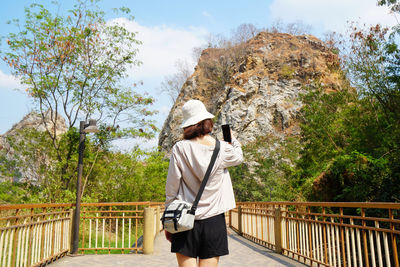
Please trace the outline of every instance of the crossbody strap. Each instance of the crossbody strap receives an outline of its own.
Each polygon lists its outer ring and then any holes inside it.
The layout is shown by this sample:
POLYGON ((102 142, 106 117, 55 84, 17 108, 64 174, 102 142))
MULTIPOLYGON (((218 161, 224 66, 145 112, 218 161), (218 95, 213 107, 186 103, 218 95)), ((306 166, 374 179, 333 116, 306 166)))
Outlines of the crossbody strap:
POLYGON ((194 201, 191 209, 189 213, 194 215, 197 208, 198 203, 200 199, 206 185, 209 177, 210 175, 215 162, 220 149, 220 143, 218 139, 216 139, 215 149, 214 150, 211 158, 210 163, 206 172, 203 180, 200 186, 200 188, 194 201))

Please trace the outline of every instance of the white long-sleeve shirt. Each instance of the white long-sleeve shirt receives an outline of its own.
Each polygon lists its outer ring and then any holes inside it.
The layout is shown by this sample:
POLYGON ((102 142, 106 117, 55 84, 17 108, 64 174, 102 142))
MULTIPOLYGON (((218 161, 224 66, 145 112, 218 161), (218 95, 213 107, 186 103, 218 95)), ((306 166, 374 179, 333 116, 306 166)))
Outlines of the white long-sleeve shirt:
MULTIPOLYGON (((170 204, 173 200, 178 199, 193 203, 210 162, 214 147, 201 144, 197 142, 189 140, 182 140, 173 145, 166 184, 166 205, 170 204)), ((198 205, 195 216, 196 220, 205 219, 225 212, 236 207, 231 179, 227 167, 238 165, 243 161, 243 155, 240 143, 234 137, 231 144, 221 140, 220 151, 198 205)))

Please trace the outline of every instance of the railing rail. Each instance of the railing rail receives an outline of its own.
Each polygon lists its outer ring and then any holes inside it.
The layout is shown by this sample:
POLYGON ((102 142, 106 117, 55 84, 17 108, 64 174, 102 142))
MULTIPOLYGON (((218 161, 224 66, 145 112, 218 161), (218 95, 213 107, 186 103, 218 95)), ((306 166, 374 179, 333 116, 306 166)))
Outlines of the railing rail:
MULTIPOLYGON (((229 224, 238 233, 253 241, 311 266, 399 266, 400 226, 400 203, 350 203, 290 202, 239 202, 236 209, 230 211, 229 224)), ((43 265, 64 255, 70 250, 73 204, 25 204, 21 205, 0 205, 0 266, 36 266, 43 265)), ((144 202, 128 202, 126 203, 85 203, 81 205, 80 253, 123 253, 130 252, 137 253, 145 250, 146 245, 139 246, 138 241, 143 232, 147 231, 147 251, 151 253, 154 237, 161 229, 159 217, 164 203, 144 202), (143 230, 145 221, 152 226, 143 230), (150 214, 145 220, 144 214, 150 214)))
POLYGON ((329 203, 307 202, 303 203, 285 202, 240 202, 237 208, 230 212, 231 217, 230 222, 232 228, 245 237, 255 242, 275 250, 312 266, 399 266, 400 224, 400 203, 329 203))
POLYGON ((144 214, 145 207, 156 207, 164 204, 160 202, 127 202, 125 203, 85 203, 81 205, 80 239, 80 243, 78 251, 83 253, 91 251, 96 254, 101 253, 120 253, 133 252, 137 253, 143 251, 143 247, 138 245, 143 241, 138 239, 143 234, 144 214))
POLYGON ((242 203, 236 208, 230 211, 231 223, 231 227, 245 237, 255 242, 271 249, 275 249, 274 224, 274 215, 275 205, 271 204, 266 204, 254 203, 251 205, 246 205, 242 203))
POLYGON ((56 205, 40 204, 32 205, 0 205, 0 266, 37 266, 66 254, 70 248, 71 223, 72 213, 71 204, 56 205))
MULTIPOLYGON (((72 220, 74 204, 61 203, 63 204, 32 204, 0 205, 0 266, 10 267, 19 266, 38 266, 43 265, 67 254, 71 250, 72 220)), ((126 202, 122 203, 81 203, 80 241, 79 252, 84 253, 123 253, 127 251, 137 253, 143 249, 138 240, 143 232, 143 215, 145 207, 152 207, 155 211, 152 218, 154 227, 150 230, 153 240, 156 233, 160 231, 159 218, 163 203, 159 202, 126 202)))

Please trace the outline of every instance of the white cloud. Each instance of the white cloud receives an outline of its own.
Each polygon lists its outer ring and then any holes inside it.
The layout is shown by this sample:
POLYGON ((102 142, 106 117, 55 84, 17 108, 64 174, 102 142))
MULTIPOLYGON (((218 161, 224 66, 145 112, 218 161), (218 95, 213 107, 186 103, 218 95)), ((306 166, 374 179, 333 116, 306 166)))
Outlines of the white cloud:
MULTIPOLYGON (((136 81, 143 80, 158 80, 161 82, 164 76, 172 74, 176 72, 175 63, 178 59, 187 61, 190 65, 194 67, 192 52, 193 48, 204 44, 209 33, 205 28, 192 27, 186 28, 181 28, 163 25, 149 27, 141 25, 135 21, 129 21, 124 18, 118 18, 110 21, 110 23, 116 22, 124 24, 127 29, 133 32, 137 32, 137 39, 143 43, 138 46, 138 59, 144 63, 133 70, 130 76, 136 81)), ((8 88, 13 89, 22 87, 18 80, 11 75, 6 74, 0 70, 0 88, 8 88)))
POLYGON ((211 16, 207 11, 203 11, 201 14, 205 17, 211 17, 211 16))
POLYGON ((347 21, 357 21, 368 24, 367 25, 380 23, 389 26, 396 24, 396 19, 393 14, 390 14, 388 7, 377 6, 377 0, 334 0, 304 0, 300 1, 296 0, 273 0, 273 1, 270 7, 270 13, 273 20, 281 18, 284 22, 292 22, 298 20, 311 25, 316 29, 322 31, 331 31, 344 32, 347 28, 347 21))
POLYGON ((1 70, 0 71, 0 88, 9 89, 22 89, 22 86, 19 80, 13 76, 5 73, 1 70))
POLYGON ((113 19, 112 22, 123 23, 128 30, 135 32, 137 32, 137 39, 143 43, 139 47, 138 59, 144 63, 139 68, 135 68, 133 76, 134 80, 155 79, 161 79, 166 75, 176 72, 174 65, 178 59, 186 60, 194 66, 192 59, 192 48, 204 44, 208 32, 203 28, 189 27, 191 28, 175 28, 170 26, 164 25, 149 27, 144 26, 134 21, 129 21, 123 18, 113 19))

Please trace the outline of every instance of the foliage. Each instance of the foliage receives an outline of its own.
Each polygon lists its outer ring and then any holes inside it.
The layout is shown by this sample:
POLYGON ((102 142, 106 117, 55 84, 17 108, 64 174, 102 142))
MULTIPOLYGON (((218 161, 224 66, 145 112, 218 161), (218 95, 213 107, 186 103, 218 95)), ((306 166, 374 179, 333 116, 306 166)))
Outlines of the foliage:
POLYGON ((288 65, 283 65, 280 71, 280 76, 282 76, 282 78, 287 79, 292 79, 295 72, 295 69, 292 67, 288 65))
POLYGON ((264 186, 252 176, 247 164, 242 164, 234 167, 231 167, 229 171, 231 176, 235 197, 237 201, 261 201, 264 197, 262 193, 264 189, 264 186))
POLYGON ((38 197, 40 190, 38 187, 28 183, 21 183, 8 181, 0 182, 0 204, 10 204, 33 203, 39 203, 41 199, 38 197))
POLYGON ((318 174, 319 171, 329 165, 329 160, 341 153, 347 141, 347 136, 342 124, 344 118, 342 112, 346 112, 349 108, 348 103, 355 100, 356 96, 347 90, 343 90, 326 94, 323 87, 317 86, 316 89, 309 88, 309 93, 303 96, 302 100, 304 104, 301 114, 301 118, 302 122, 301 126, 302 134, 301 141, 303 145, 302 151, 300 152, 301 158, 298 163, 298 167, 303 170, 305 176, 318 174))
POLYGON ((378 5, 384 5, 388 6, 391 10, 393 12, 398 13, 400 10, 400 3, 399 5, 398 0, 378 0, 378 5))
MULTIPOLYGON (((61 136, 56 134, 54 127, 48 127, 45 134, 32 130, 23 130, 16 136, 9 137, 10 151, 0 150, 0 174, 7 181, 0 183, 0 202, 73 202, 75 198, 78 132, 74 126, 77 119, 97 115, 102 117, 101 133, 86 140, 83 194, 83 201, 163 201, 168 164, 162 153, 155 151, 143 151, 136 147, 127 154, 109 150, 109 140, 124 136, 152 136, 152 123, 142 119, 152 113, 146 108, 153 100, 120 86, 120 80, 125 77, 128 66, 140 63, 135 60, 137 41, 134 34, 127 32, 121 26, 105 24, 102 11, 88 9, 90 2, 80 2, 68 17, 53 17, 44 7, 34 4, 26 11, 27 23, 18 34, 10 34, 8 41, 10 51, 4 54, 5 60, 23 80, 42 114, 49 108, 55 115, 64 112, 68 122, 68 132, 61 136), (13 178, 21 178, 21 171, 37 173, 36 185, 11 182, 13 178), (127 119, 132 127, 118 127, 120 119, 127 119), (14 158, 8 156, 12 150, 14 158)), ((258 138, 255 142, 242 146, 247 163, 230 169, 235 194, 238 201, 301 200, 328 201, 400 201, 400 84, 399 65, 400 51, 398 43, 399 25, 391 30, 378 25, 362 29, 352 23, 348 54, 337 48, 338 42, 330 35, 331 48, 341 55, 343 72, 335 68, 330 69, 351 83, 340 88, 327 88, 318 80, 313 81, 302 98, 304 105, 299 115, 302 133, 300 138, 288 137, 284 140, 269 136, 258 138)), ((248 24, 233 34, 238 39, 216 38, 208 45, 217 49, 206 50, 200 64, 213 88, 225 86, 248 54, 244 41, 258 31, 248 24)), ((397 0, 380 0, 379 4, 388 6, 395 12, 399 12, 397 0)), ((304 34, 307 27, 292 25, 285 30, 295 34, 304 34)), ((173 76, 164 81, 177 92, 184 78, 175 86, 173 76)), ((283 66, 281 75, 290 79, 292 70, 283 66)), ((58 116, 51 116, 54 124, 58 116)))
POLYGON ((354 31, 351 35, 352 43, 350 56, 346 60, 346 66, 352 80, 361 95, 373 98, 387 116, 392 115, 393 119, 400 120, 396 109, 400 104, 400 96, 398 88, 400 84, 399 73, 398 58, 400 54, 396 40, 393 34, 388 37, 388 28, 382 28, 379 24, 366 30, 361 30, 354 26, 354 31))
MULTIPOLYGON (((30 179, 39 183, 48 183, 48 181, 42 180, 42 174, 45 172, 49 172, 52 166, 48 166, 51 158, 56 158, 56 154, 54 153, 54 149, 51 144, 51 140, 48 135, 31 128, 17 130, 15 135, 7 136, 7 140, 10 146, 10 150, 13 156, 10 159, 11 162, 15 162, 15 166, 19 173, 28 173, 31 175, 37 175, 29 177, 30 179)), ((7 172, 2 174, 7 176, 7 172)), ((20 177, 23 179, 27 177, 20 177)))
POLYGON ((292 171, 292 163, 296 160, 298 153, 298 140, 292 137, 287 137, 286 140, 280 140, 271 136, 265 137, 258 137, 256 141, 242 147, 246 163, 231 168, 230 171, 235 195, 238 201, 275 201, 292 200, 296 197, 287 178, 292 171), (270 148, 267 153, 266 147, 270 148))
MULTIPOLYGON (((98 8, 95 1, 85 1, 77 0, 72 10, 66 15, 54 15, 41 4, 33 4, 25 10, 25 20, 22 25, 17 19, 12 21, 20 31, 7 35, 8 49, 4 52, 2 58, 11 68, 14 75, 19 77, 25 86, 45 124, 48 141, 54 148, 50 153, 55 153, 56 166, 49 182, 58 184, 60 189, 69 189, 73 177, 70 172, 71 166, 75 167, 74 160, 77 143, 77 132, 75 128, 78 121, 97 117, 102 132, 98 134, 97 144, 104 149, 108 148, 110 141, 116 138, 137 137, 152 137, 157 129, 148 116, 155 113, 147 108, 155 100, 145 95, 140 95, 123 83, 131 66, 140 65, 140 62, 136 59, 137 47, 140 43, 135 37, 135 33, 129 32, 121 24, 105 22, 105 13, 98 8), (61 137, 57 127, 62 121, 61 116, 66 119, 68 134, 61 137), (50 112, 49 121, 44 117, 50 112)), ((120 11, 129 15, 129 9, 121 7, 120 11)))
MULTIPOLYGON (((99 201, 110 202, 117 201, 163 201, 165 196, 165 184, 168 168, 168 161, 165 160, 162 153, 154 151, 150 152, 145 152, 136 147, 130 154, 114 153, 112 158, 109 154, 94 170, 94 174, 99 182, 93 185, 95 189, 93 193, 99 201)), ((90 182, 95 183, 96 181, 90 182)))
MULTIPOLYGON (((282 177, 277 183, 292 193, 288 195, 281 195, 286 200, 341 201, 399 201, 400 155, 399 147, 400 141, 400 93, 399 62, 400 50, 398 44, 399 27, 394 27, 392 31, 379 25, 361 29, 355 24, 351 24, 351 33, 346 41, 349 45, 346 52, 340 45, 344 44, 343 39, 335 39, 339 36, 329 36, 331 48, 342 57, 342 71, 336 67, 329 69, 344 79, 349 79, 350 83, 334 89, 326 87, 316 79, 307 89, 307 93, 302 96, 303 107, 299 115, 302 132, 298 150, 300 157, 291 161, 293 165, 279 166, 285 157, 263 156, 260 150, 272 144, 257 142, 256 150, 248 151, 247 158, 255 159, 256 164, 235 170, 232 175, 237 184, 237 190, 245 200, 266 200, 268 193, 265 186, 275 180, 267 177, 282 177), (238 183, 236 176, 244 174, 251 176, 262 177, 256 188, 244 178, 238 183), (245 195, 242 191, 248 185, 252 195, 245 195)), ((380 1, 396 8, 397 1, 380 1)), ((286 73, 290 74, 288 70, 282 70, 282 75, 286 73)), ((287 147, 291 142, 285 142, 283 147, 287 147)))
POLYGON ((17 179, 19 179, 21 175, 18 169, 17 165, 17 161, 14 159, 8 159, 6 151, 3 147, 0 151, 0 174, 5 177, 14 177, 17 179))
MULTIPOLYGON (((21 26, 18 20, 13 21, 21 28, 21 32, 9 34, 7 42, 9 50, 4 55, 4 59, 27 87, 27 91, 34 100, 42 115, 45 111, 50 110, 55 114, 63 114, 66 119, 69 128, 75 125, 78 118, 88 118, 94 116, 100 116, 105 123, 111 123, 111 127, 116 127, 119 120, 127 120, 137 125, 137 121, 129 113, 136 114, 143 116, 149 115, 149 111, 141 108, 152 103, 153 99, 144 97, 121 85, 120 80, 126 77, 128 68, 133 65, 137 65, 141 63, 135 59, 140 42, 135 39, 135 34, 126 30, 123 25, 106 23, 104 19, 105 13, 99 10, 93 1, 78 1, 66 17, 59 15, 53 16, 43 5, 33 4, 25 10, 25 25, 21 26)), ((116 135, 124 135, 137 136, 140 132, 131 126, 128 130, 116 129, 116 135)), ((55 139, 57 134, 53 128, 49 125, 48 130, 51 137, 55 139)), ((54 124, 58 118, 54 115, 52 119, 54 124)), ((121 10, 129 12, 126 8, 121 10)))
POLYGON ((391 173, 388 162, 385 158, 376 159, 370 156, 353 151, 349 154, 338 156, 327 171, 314 183, 314 193, 313 197, 318 200, 331 200, 344 202, 351 201, 373 201, 381 201, 381 197, 383 193, 385 182, 388 180, 391 173))
MULTIPOLYGON (((83 188, 82 201, 88 202, 145 201, 163 201, 165 181, 168 168, 168 163, 161 152, 155 151, 144 151, 136 147, 129 153, 124 153, 100 149, 91 139, 87 137, 84 157, 83 188)), ((18 162, 18 170, 27 173, 36 173, 38 177, 31 183, 17 182, 6 182, 0 183, 0 201, 10 203, 53 202, 74 202, 76 198, 75 188, 76 184, 76 171, 78 152, 74 151, 67 173, 72 177, 68 185, 62 183, 57 174, 62 166, 56 159, 54 149, 49 142, 49 138, 46 133, 26 129, 19 132, 18 137, 10 138, 10 145, 14 155, 12 161, 18 162)), ((74 139, 80 138, 77 130, 73 128, 65 135, 72 135, 74 139)), ((1 177, 8 177, 12 181, 15 176, 7 176, 7 172, 1 172, 1 177)))
MULTIPOLYGON (((381 87, 381 83, 368 83, 366 79, 376 82, 380 74, 376 74, 377 69, 376 62, 368 58, 368 53, 358 54, 354 53, 354 57, 346 63, 346 67, 357 77, 358 81, 353 80, 357 90, 351 87, 327 93, 323 86, 318 86, 303 97, 304 105, 302 112, 302 140, 303 148, 301 152, 301 157, 297 163, 295 175, 290 178, 294 188, 299 187, 309 200, 336 201, 397 201, 399 197, 398 193, 399 187, 395 182, 400 175, 398 161, 399 155, 398 146, 400 139, 399 123, 396 116, 385 102, 381 102, 378 98, 387 99, 394 95, 381 87), (363 65, 358 57, 363 56, 363 65)), ((379 78, 385 80, 388 76, 379 78)), ((398 91, 398 87, 393 89, 398 91)))

